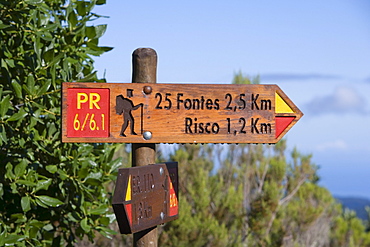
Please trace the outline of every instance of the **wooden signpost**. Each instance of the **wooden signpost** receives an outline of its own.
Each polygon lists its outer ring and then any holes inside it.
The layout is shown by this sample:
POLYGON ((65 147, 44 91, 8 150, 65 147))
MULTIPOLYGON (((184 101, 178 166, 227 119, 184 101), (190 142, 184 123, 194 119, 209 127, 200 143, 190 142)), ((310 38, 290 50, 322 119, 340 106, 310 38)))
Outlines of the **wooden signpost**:
POLYGON ((121 234, 127 234, 134 233, 174 220, 178 218, 178 167, 177 162, 167 162, 167 163, 128 168, 123 168, 119 169, 113 199, 113 207, 119 226, 121 234))
POLYGON ((291 127, 300 119, 303 114, 284 93, 277 85, 247 85, 213 84, 169 84, 95 83, 63 83, 63 142, 112 142, 135 143, 277 143, 291 127))
POLYGON ((62 142, 115 143, 132 143, 132 168, 119 169, 113 200, 113 206, 121 232, 125 234, 134 233, 134 246, 157 246, 157 230, 156 226, 178 218, 178 186, 177 163, 173 162, 151 165, 155 163, 155 143, 162 143, 277 143, 303 115, 301 112, 277 85, 241 85, 219 84, 156 84, 157 54, 152 48, 139 48, 133 52, 133 72, 132 83, 63 83, 62 96, 62 142))

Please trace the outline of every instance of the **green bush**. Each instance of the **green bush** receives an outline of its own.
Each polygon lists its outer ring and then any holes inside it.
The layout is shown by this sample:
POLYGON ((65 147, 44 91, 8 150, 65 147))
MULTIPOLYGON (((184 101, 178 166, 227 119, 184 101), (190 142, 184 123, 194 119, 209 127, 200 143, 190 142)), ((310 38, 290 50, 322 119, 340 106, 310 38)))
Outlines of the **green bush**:
POLYGON ((61 83, 65 81, 99 81, 94 70, 92 56, 98 56, 112 49, 108 47, 100 47, 97 42, 106 30, 106 25, 88 26, 88 22, 101 17, 91 11, 95 5, 105 4, 105 0, 84 1, 80 0, 15 0, 9 1, 0 1, 0 38, 1 48, 0 55, 1 63, 0 82, 0 246, 49 246, 72 245, 79 238, 83 238, 86 234, 91 242, 96 231, 108 237, 113 232, 106 226, 116 218, 108 211, 111 195, 106 192, 105 183, 114 179, 117 168, 121 165, 121 160, 112 160, 116 146, 105 144, 73 144, 61 143, 61 83))

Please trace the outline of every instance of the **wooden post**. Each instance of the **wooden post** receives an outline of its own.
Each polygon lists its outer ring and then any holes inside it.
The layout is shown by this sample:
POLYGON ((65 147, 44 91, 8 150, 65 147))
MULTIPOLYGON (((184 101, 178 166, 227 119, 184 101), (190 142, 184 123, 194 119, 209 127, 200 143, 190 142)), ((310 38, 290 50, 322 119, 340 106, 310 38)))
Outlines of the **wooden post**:
MULTIPOLYGON (((157 55, 154 49, 148 48, 138 48, 133 52, 132 59, 133 70, 132 77, 132 83, 156 83, 157 59, 157 55)), ((156 160, 156 144, 132 143, 132 166, 144 166, 150 164, 155 164, 156 160)), ((158 247, 158 237, 157 226, 134 234, 133 247, 158 247)))

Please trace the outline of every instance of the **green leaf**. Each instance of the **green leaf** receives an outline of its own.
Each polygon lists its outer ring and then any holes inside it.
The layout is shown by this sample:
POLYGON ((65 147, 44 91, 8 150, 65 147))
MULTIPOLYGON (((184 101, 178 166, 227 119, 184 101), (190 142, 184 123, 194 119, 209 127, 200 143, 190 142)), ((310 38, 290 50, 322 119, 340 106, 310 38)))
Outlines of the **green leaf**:
POLYGON ((35 200, 37 204, 38 205, 44 208, 48 208, 49 207, 42 202, 42 201, 37 198, 35 200))
POLYGON ((69 14, 68 19, 69 25, 70 23, 70 28, 74 28, 77 25, 78 21, 76 13, 72 10, 69 14))
POLYGON ((116 235, 119 234, 115 231, 105 227, 99 226, 95 228, 101 233, 101 234, 107 238, 112 239, 112 235, 116 235))
POLYGON ((29 91, 33 94, 35 86, 35 82, 34 77, 32 74, 29 74, 27 78, 27 87, 29 91))
POLYGON ((53 174, 58 170, 57 166, 55 165, 47 165, 45 169, 49 172, 53 174))
POLYGON ((88 224, 88 218, 84 218, 81 222, 81 227, 86 233, 90 232, 91 228, 88 224))
POLYGON ((35 183, 31 181, 20 179, 16 181, 18 182, 16 183, 20 184, 32 187, 36 186, 36 183, 35 183))
POLYGON ((40 89, 37 93, 38 96, 40 96, 47 92, 51 84, 51 80, 46 80, 42 87, 40 89))
MULTIPOLYGON (((5 230, 1 232, 0 235, 0 246, 5 246, 5 241, 6 229, 3 229, 5 230)), ((1 230, 1 226, 0 228, 1 230)))
POLYGON ((94 39, 96 35, 95 27, 93 26, 88 26, 90 27, 86 27, 85 32, 86 32, 86 36, 90 39, 94 39))
POLYGON ((3 186, 3 185, 4 184, 0 183, 0 198, 1 200, 4 193, 3 186))
POLYGON ((94 71, 94 72, 88 75, 87 75, 83 78, 77 81, 80 82, 88 82, 95 81, 97 78, 97 71, 94 71))
POLYGON ((99 25, 95 26, 95 32, 96 34, 94 38, 99 38, 103 36, 107 28, 107 25, 105 24, 103 25, 99 25))
POLYGON ((11 163, 7 163, 6 168, 5 166, 6 170, 5 178, 12 179, 16 178, 15 177, 14 173, 13 172, 13 167, 11 163))
POLYGON ((8 141, 8 139, 6 133, 5 128, 3 124, 1 124, 0 127, 0 143, 2 142, 7 143, 8 141))
POLYGON ((17 121, 24 118, 26 115, 27 117, 27 112, 25 112, 22 108, 21 111, 14 114, 9 118, 8 117, 7 121, 17 121))
POLYGON ((0 23, 0 29, 4 29, 8 27, 10 27, 10 25, 5 25, 7 24, 0 23))
POLYGON ((62 169, 58 169, 58 172, 59 176, 62 180, 66 180, 64 179, 68 178, 68 174, 64 171, 62 169))
POLYGON ((89 213, 93 215, 101 215, 108 211, 108 207, 104 205, 103 205, 99 207, 94 209, 89 210, 89 213))
POLYGON ((25 237, 24 235, 10 234, 9 235, 5 237, 5 246, 8 246, 16 244, 18 242, 24 241, 25 237))
POLYGON ((0 117, 4 117, 8 110, 10 106, 10 95, 5 96, 1 101, 0 104, 0 117))
POLYGON ((30 204, 30 198, 27 196, 25 196, 21 198, 21 206, 23 211, 26 212, 30 210, 31 209, 30 204))
POLYGON ((17 97, 18 98, 22 98, 22 89, 20 85, 16 80, 12 80, 12 83, 11 83, 17 97))
POLYGON ((52 179, 46 179, 48 180, 44 180, 38 181, 38 182, 36 186, 36 188, 34 192, 36 192, 40 190, 47 190, 48 188, 51 184, 52 183, 52 179))
POLYGON ((99 221, 102 225, 109 225, 109 218, 107 217, 101 217, 100 216, 99 221))
POLYGON ((50 207, 57 207, 63 204, 63 202, 56 198, 55 198, 48 196, 42 195, 44 196, 36 196, 37 199, 41 201, 44 205, 46 205, 50 207))
POLYGON ((86 53, 87 53, 94 56, 99 56, 108 51, 112 50, 114 48, 108 47, 95 47, 92 49, 86 49, 86 53))
POLYGON ((86 180, 90 178, 99 180, 102 176, 102 173, 101 172, 97 172, 95 173, 91 173, 84 179, 86 180))
POLYGON ((42 3, 42 0, 26 0, 25 2, 29 3, 27 4, 36 5, 42 3))
POLYGON ((31 226, 29 230, 29 237, 34 239, 35 238, 37 237, 37 233, 38 233, 40 228, 32 226, 31 226))
POLYGON ((59 54, 55 57, 54 58, 50 63, 49 62, 47 67, 51 67, 56 64, 58 64, 65 55, 64 53, 61 53, 59 54))
POLYGON ((118 168, 122 166, 122 158, 118 158, 116 159, 110 163, 110 167, 111 165, 109 172, 109 174, 112 173, 116 172, 118 168))
POLYGON ((101 5, 106 4, 106 0, 97 0, 96 3, 96 5, 101 5))
POLYGON ((14 68, 15 67, 14 60, 12 59, 5 59, 5 61, 8 65, 9 67, 14 68))
POLYGON ((15 166, 14 171, 15 176, 17 177, 21 177, 25 172, 27 166, 27 162, 26 159, 22 159, 22 160, 19 164, 15 166))
POLYGON ((45 224, 47 225, 43 226, 43 229, 47 231, 51 231, 55 228, 50 224, 45 224))
POLYGON ((77 4, 77 9, 76 7, 78 15, 83 16, 87 15, 86 14, 86 4, 88 4, 84 1, 78 1, 77 4))

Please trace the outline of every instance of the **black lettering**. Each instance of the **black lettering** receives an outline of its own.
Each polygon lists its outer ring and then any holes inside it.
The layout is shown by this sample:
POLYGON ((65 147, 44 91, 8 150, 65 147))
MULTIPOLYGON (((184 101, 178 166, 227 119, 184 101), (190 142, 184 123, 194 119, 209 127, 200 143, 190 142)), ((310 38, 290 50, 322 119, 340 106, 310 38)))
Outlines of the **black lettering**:
POLYGON ((193 104, 192 108, 195 110, 199 110, 200 108, 200 100, 198 99, 193 99, 193 104))
POLYGON ((168 103, 168 105, 163 107, 168 110, 171 109, 172 103, 170 98, 167 98, 172 95, 170 93, 166 93, 165 101, 169 102, 168 103))
POLYGON ((180 109, 180 103, 184 102, 183 101, 183 100, 179 98, 183 96, 183 94, 182 93, 178 93, 177 96, 177 109, 180 109))
POLYGON ((231 130, 230 123, 231 123, 231 119, 229 118, 227 118, 227 126, 228 132, 226 133, 230 134, 231 130))
POLYGON ((209 131, 208 128, 210 125, 210 123, 207 123, 205 129, 206 133, 210 134, 208 133, 210 133, 210 129, 209 131))
POLYGON ((205 101, 204 96, 201 96, 201 108, 203 111, 204 107, 204 103, 205 101))
POLYGON ((270 134, 271 134, 271 124, 261 123, 260 127, 260 131, 263 135, 263 133, 270 134))
POLYGON ((199 126, 199 133, 204 133, 204 128, 203 127, 204 123, 200 123, 199 126))
POLYGON ((242 123, 242 128, 241 126, 240 133, 242 134, 246 134, 246 131, 244 130, 245 126, 246 123, 245 118, 240 118, 239 121, 239 123, 242 123))
POLYGON ((207 99, 206 104, 206 109, 211 110, 212 110, 213 106, 212 108, 213 104, 213 103, 211 99, 207 99))
POLYGON ((259 118, 257 118, 254 122, 254 118, 251 118, 251 131, 254 135, 255 131, 257 135, 258 133, 259 135, 259 132, 256 126, 259 120, 259 118))
POLYGON ((261 110, 271 110, 271 100, 261 100, 261 107, 260 105, 261 110))
POLYGON ((197 133, 197 127, 198 123, 196 123, 197 119, 198 118, 194 118, 194 133, 197 133))
POLYGON ((160 93, 156 93, 155 98, 159 97, 158 103, 157 104, 155 108, 158 109, 162 109, 161 105, 160 107, 162 100, 162 95, 160 93))
POLYGON ((220 108, 219 103, 219 99, 215 99, 215 104, 214 108, 215 110, 219 110, 220 108))
POLYGON ((232 110, 232 107, 230 106, 232 101, 232 98, 231 93, 230 95, 229 93, 225 95, 225 99, 228 99, 227 106, 224 108, 227 110, 232 110))
POLYGON ((216 134, 219 132, 219 125, 217 123, 213 123, 212 127, 212 131, 215 135, 216 134))
POLYGON ((220 129, 219 124, 210 122, 206 123, 202 122, 198 122, 198 119, 196 118, 193 119, 188 117, 186 118, 185 119, 185 133, 188 134, 201 134, 206 133, 204 134, 209 134, 213 133, 214 134, 218 134, 220 129))
POLYGON ((259 96, 259 95, 258 93, 254 99, 254 94, 252 94, 252 104, 251 108, 253 111, 255 107, 257 111, 258 109, 259 111, 259 108, 257 102, 256 102, 259 96))
POLYGON ((185 121, 185 133, 192 133, 191 127, 192 125, 192 119, 190 118, 186 118, 185 121))
POLYGON ((245 97, 245 94, 240 94, 239 97, 240 97, 240 101, 238 103, 240 111, 241 110, 245 109, 246 105, 246 103, 244 99, 242 98, 245 97))
POLYGON ((192 101, 190 99, 186 99, 184 103, 185 110, 186 109, 188 110, 192 108, 192 101))

